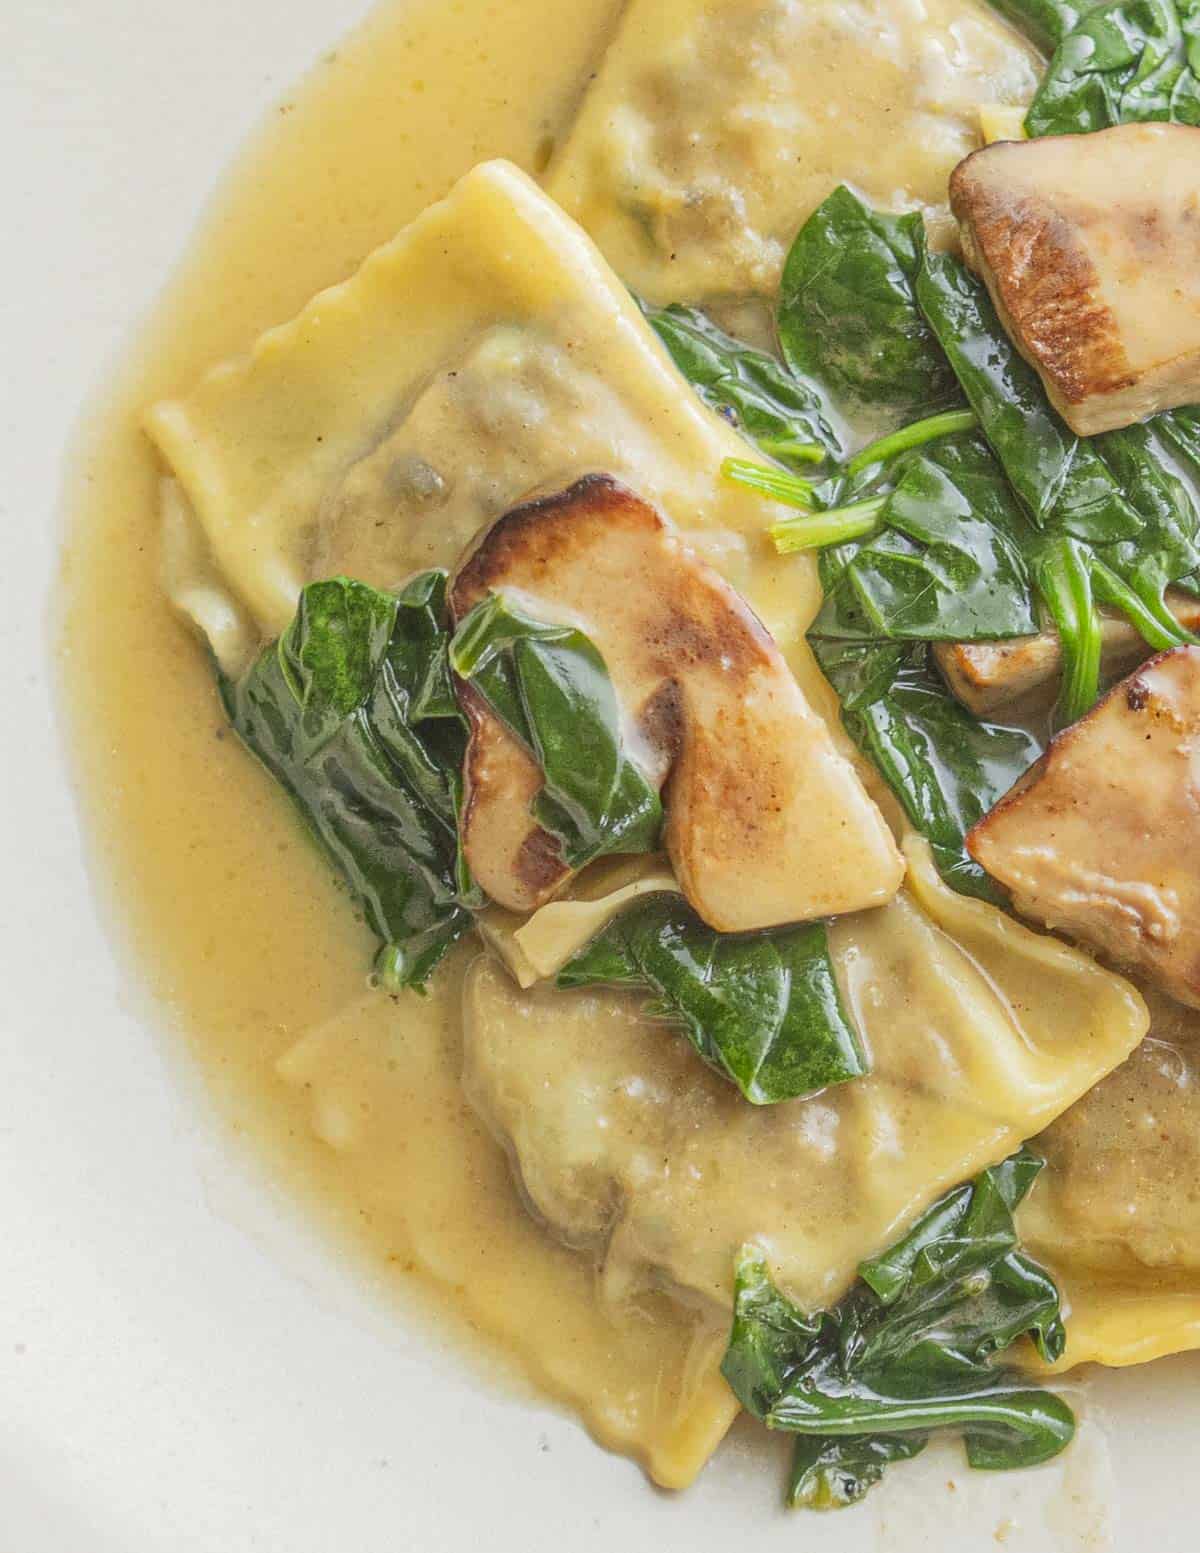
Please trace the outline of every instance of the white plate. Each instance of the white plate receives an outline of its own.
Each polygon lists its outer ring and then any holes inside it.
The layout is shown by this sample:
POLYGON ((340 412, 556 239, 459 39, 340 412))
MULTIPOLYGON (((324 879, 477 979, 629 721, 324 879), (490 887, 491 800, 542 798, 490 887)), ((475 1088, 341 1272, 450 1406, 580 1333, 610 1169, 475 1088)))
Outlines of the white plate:
POLYGON ((988 1547, 999 1530, 1009 1548, 1194 1550, 1200 1489, 1192 1464, 1200 1417, 1191 1358, 1097 1380, 1086 1403, 1083 1437, 1059 1471, 1008 1478, 967 1474, 951 1448, 903 1470, 861 1510, 837 1518, 788 1517, 778 1510, 778 1480, 740 1435, 690 1494, 676 1498, 653 1492, 629 1463, 601 1452, 568 1417, 488 1384, 438 1347, 419 1320, 400 1321, 347 1280, 267 1184, 215 1146, 210 1127, 107 939, 84 869, 51 700, 45 613, 56 555, 62 452, 83 404, 184 245, 205 193, 258 116, 361 9, 342 0, 104 0, 5 0, 0 10, 0 127, 6 208, 0 241, 0 427, 5 548, 0 616, 0 829, 0 1553, 211 1553, 514 1549, 529 1553, 689 1546, 706 1553, 746 1538, 757 1548, 944 1550, 988 1547))

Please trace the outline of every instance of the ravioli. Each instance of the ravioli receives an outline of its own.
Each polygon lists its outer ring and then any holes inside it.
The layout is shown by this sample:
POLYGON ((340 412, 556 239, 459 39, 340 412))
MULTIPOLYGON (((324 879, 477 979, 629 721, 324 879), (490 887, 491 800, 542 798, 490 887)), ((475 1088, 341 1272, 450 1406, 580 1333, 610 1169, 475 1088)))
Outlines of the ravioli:
POLYGON ((1151 1031, 1126 1062, 1081 1099, 1035 1142, 1049 1163, 1037 1190, 1019 1212, 1023 1242, 1054 1267, 1070 1306, 1063 1368, 1092 1358, 1108 1364, 1131 1364, 1200 1344, 1200 1014, 1148 989, 1151 1031))
POLYGON ((1135 990, 1077 950, 1029 931, 991 906, 954 894, 942 883, 923 843, 909 843, 909 887, 894 903, 833 922, 829 941, 842 988, 873 1058, 868 1077, 804 1100, 756 1109, 704 1067, 683 1040, 645 1017, 637 999, 613 991, 562 992, 547 984, 522 993, 498 963, 484 959, 467 976, 464 1021, 467 1093, 511 1153, 528 1199, 560 1238, 599 1256, 605 1289, 615 1302, 662 1287, 721 1307, 729 1302, 734 1252, 747 1239, 763 1244, 775 1276, 806 1306, 824 1305, 845 1290, 861 1258, 885 1245, 936 1195, 1012 1151, 1129 1053, 1146 1029, 1145 1007, 1135 990))
POLYGON ((789 242, 808 215, 839 182, 851 183, 873 204, 945 214, 947 175, 979 142, 980 105, 1026 103, 1036 87, 1037 55, 1002 20, 970 0, 632 0, 569 135, 549 171, 549 191, 589 230, 620 275, 651 300, 692 302, 725 294, 773 294, 789 242))
POLYGON ((431 986, 420 1019, 405 1019, 391 1000, 371 992, 301 1037, 276 1065, 281 1081, 306 1097, 313 1131, 335 1160, 339 1176, 351 1182, 359 1211, 389 1231, 397 1261, 416 1260, 427 1275, 454 1289, 476 1328, 501 1342, 543 1389, 576 1408, 600 1443, 635 1456, 661 1485, 679 1489, 691 1481, 724 1435, 737 1412, 737 1403, 718 1372, 728 1323, 658 1296, 642 1301, 637 1320, 596 1300, 591 1265, 547 1237, 515 1196, 506 1158, 471 1114, 460 1089, 461 1054, 457 1013, 463 964, 473 952, 465 945, 431 986), (455 1117, 453 1150, 446 1147, 446 1116, 455 1117))
MULTIPOLYGON (((217 570, 266 635, 287 625, 304 582, 339 572, 387 588, 423 566, 450 565, 483 524, 538 488, 558 488, 599 469, 624 479, 692 536, 689 542, 744 592, 768 547, 758 537, 784 510, 718 476, 724 457, 745 455, 745 443, 683 383, 629 296, 585 235, 515 167, 494 161, 477 167, 342 285, 320 294, 292 321, 263 335, 246 358, 215 367, 186 398, 153 406, 146 425, 191 502, 217 570)), ((804 562, 778 570, 778 608, 764 619, 782 645, 798 641, 817 600, 814 570, 804 562)), ((749 588, 763 614, 764 594, 749 588)))

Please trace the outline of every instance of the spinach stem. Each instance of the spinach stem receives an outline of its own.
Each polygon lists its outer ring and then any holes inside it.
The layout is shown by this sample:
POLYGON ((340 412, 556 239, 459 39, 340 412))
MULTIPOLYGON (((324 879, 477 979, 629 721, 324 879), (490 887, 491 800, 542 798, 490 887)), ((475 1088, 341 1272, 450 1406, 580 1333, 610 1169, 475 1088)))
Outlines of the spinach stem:
POLYGON ((880 515, 887 501, 887 496, 877 496, 841 507, 780 521, 769 530, 770 536, 779 554, 788 554, 803 550, 816 549, 844 543, 871 535, 878 529, 880 515))
POLYGON ((1100 621, 1094 600, 1091 561, 1078 540, 1064 538, 1052 542, 1034 565, 1038 584, 1059 635, 1063 657, 1062 679, 1057 714, 1061 726, 1076 722, 1092 707, 1098 696, 1102 638, 1100 621))
POLYGON ((1149 645, 1159 651, 1170 649, 1197 639, 1179 625, 1161 600, 1150 601, 1135 591, 1103 562, 1093 556, 1091 566, 1093 587, 1096 595, 1101 601, 1120 610, 1149 645))
POLYGON ((805 442, 794 436, 784 436, 774 437, 759 435, 755 439, 759 447, 770 456, 781 460, 790 459, 803 463, 819 464, 829 456, 827 450, 821 444, 814 442, 805 442))
POLYGON ((810 511, 813 507, 813 485, 808 481, 779 469, 738 458, 726 458, 721 465, 721 474, 737 484, 763 493, 783 502, 810 511))
POLYGON ((978 419, 973 410, 964 409, 944 412, 907 425, 892 433, 869 444, 858 452, 846 466, 846 474, 851 477, 874 464, 886 462, 901 453, 952 433, 977 429, 978 419))

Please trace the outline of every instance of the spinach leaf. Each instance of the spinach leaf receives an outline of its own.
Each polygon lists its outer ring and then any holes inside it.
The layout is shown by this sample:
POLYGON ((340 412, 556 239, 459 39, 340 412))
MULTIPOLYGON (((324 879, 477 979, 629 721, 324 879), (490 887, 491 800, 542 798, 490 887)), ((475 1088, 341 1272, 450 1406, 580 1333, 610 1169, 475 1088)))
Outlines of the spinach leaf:
POLYGON ((1172 461, 1171 446, 1187 436, 1189 421, 1177 414, 1088 439, 1078 439, 1052 409, 1035 371, 1021 357, 1003 329, 984 286, 951 256, 927 254, 917 284, 918 298, 955 369, 995 453, 1040 533, 1025 552, 1035 581, 1062 640, 1064 664, 1060 714, 1071 722, 1088 710, 1098 694, 1100 635, 1097 600, 1118 608, 1154 648, 1161 649, 1189 641, 1163 600, 1166 588, 1195 574, 1200 560, 1200 498, 1181 464, 1172 461))
POLYGON ((950 435, 905 460, 894 488, 882 500, 878 513, 879 532, 858 543, 822 553, 820 565, 826 597, 812 629, 814 635, 855 639, 979 640, 1032 634, 1039 628, 1033 609, 1033 586, 1025 558, 1036 536, 985 441, 975 434, 950 435))
POLYGON ((267 647, 239 680, 221 679, 222 700, 236 733, 287 791, 381 940, 378 973, 388 987, 420 986, 472 920, 468 907, 479 899, 459 858, 457 836, 459 781, 467 730, 449 691, 444 572, 428 572, 413 580, 397 597, 344 578, 312 583, 302 591, 295 619, 277 642, 267 647))
POLYGON ((971 1466, 1005 1470, 1045 1461, 1062 1450, 1074 1434, 1074 1415, 1063 1400, 991 1361, 1025 1334, 1048 1361, 1061 1356, 1065 1342, 1058 1291, 1050 1275, 1019 1249, 1013 1214, 1043 1165, 1038 1157, 1026 1149, 937 1200, 895 1247, 859 1266, 859 1280, 837 1305, 821 1312, 802 1312, 774 1286, 761 1250, 744 1246, 735 1266, 735 1315, 722 1371, 743 1406, 769 1427, 799 1434, 789 1491, 791 1501, 824 1507, 858 1500, 891 1461, 917 1455, 933 1429, 961 1430, 971 1466))
MULTIPOLYGON (((1194 493, 1200 492, 1200 407, 1192 406, 1175 409, 1155 416, 1149 424, 1171 451, 1173 462, 1172 466, 1186 482, 1189 490, 1194 493)), ((1200 595, 1200 567, 1194 571, 1176 578, 1175 586, 1200 595)), ((1198 18, 1200 18, 1200 0, 1196 0, 1198 18)), ((1200 495, 1193 504, 1200 507, 1200 495)))
POLYGON ((820 921, 761 934, 724 936, 709 928, 679 896, 646 897, 615 918, 559 971, 558 986, 575 987, 603 984, 653 992, 651 1011, 681 1029, 706 1062, 732 1081, 753 1104, 768 1104, 791 1099, 861 1076, 868 1066, 855 1029, 842 1006, 828 950, 825 924, 820 921))
POLYGON ((1178 8, 1174 0, 1111 0, 1086 12, 1061 40, 1025 118, 1028 136, 1090 132, 1129 122, 1178 120, 1198 124, 1196 17, 1194 0, 1178 8))
POLYGON ((674 304, 658 309, 641 302, 642 310, 683 376, 695 387, 704 401, 733 424, 764 453, 785 465, 807 465, 842 456, 842 444, 828 417, 823 397, 815 385, 789 371, 772 355, 755 349, 721 330, 699 310, 674 304))
POLYGON ((920 261, 921 214, 891 215, 871 209, 841 185, 813 212, 796 238, 786 260, 779 293, 777 323, 784 358, 794 372, 817 380, 837 403, 888 412, 896 423, 958 404, 961 397, 952 373, 914 298, 914 284, 920 261))
POLYGON ((1176 450, 1188 443, 1189 412, 1163 414, 1148 421, 1103 434, 1095 440, 1102 455, 1142 519, 1143 527, 1136 539, 1116 542, 1098 551, 1101 564, 1125 585, 1132 597, 1114 592, 1111 580, 1101 574, 1096 578, 1106 600, 1122 609, 1152 646, 1161 650, 1195 639, 1180 628, 1165 602, 1165 590, 1191 576, 1200 565, 1200 498, 1193 468, 1190 478, 1185 463, 1175 457, 1176 450))
POLYGON ((953 255, 925 253, 916 285, 918 300, 1008 478, 1039 530, 1098 544, 1135 537, 1143 526, 1106 464, 1089 441, 1075 436, 1052 409, 1035 370, 1020 356, 1001 325, 985 287, 953 255))
POLYGON ((1044 53, 1051 53, 1074 27, 1083 13, 1088 9, 1087 0, 1077 5, 1073 0, 991 0, 992 6, 1044 53))
POLYGON ((886 1467, 896 1461, 911 1459, 920 1453, 928 1442, 928 1434, 915 1431, 907 1434, 868 1434, 844 1437, 798 1436, 795 1442, 785 1502, 792 1508, 829 1509, 842 1508, 860 1501, 872 1486, 880 1480, 886 1467))
POLYGON ((588 637, 576 628, 541 624, 515 611, 500 594, 489 594, 462 620, 450 646, 450 662, 455 673, 472 684, 538 762, 545 782, 531 809, 538 823, 558 840, 564 861, 574 869, 607 852, 635 853, 655 850, 662 824, 662 806, 658 795, 625 750, 620 730, 620 707, 603 658, 588 637))
POLYGON ((948 884, 962 893, 1001 903, 1003 898, 994 882, 965 851, 964 836, 1041 754, 1037 741, 1022 729, 976 720, 947 690, 922 644, 860 643, 810 637, 818 663, 841 700, 843 726, 860 750, 872 761, 901 804, 914 827, 929 841, 937 868, 948 884))
POLYGON ((1174 121, 1193 126, 1200 126, 1200 0, 1176 0, 1176 9, 1181 25, 1186 64, 1172 93, 1171 117, 1174 121))

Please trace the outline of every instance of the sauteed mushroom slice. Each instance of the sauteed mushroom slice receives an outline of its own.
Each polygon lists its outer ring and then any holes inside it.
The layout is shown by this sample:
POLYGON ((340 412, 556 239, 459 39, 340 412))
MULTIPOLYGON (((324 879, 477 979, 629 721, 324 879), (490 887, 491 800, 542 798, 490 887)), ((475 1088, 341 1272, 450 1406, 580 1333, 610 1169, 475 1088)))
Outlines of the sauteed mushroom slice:
MULTIPOLYGON (((620 703, 629 748, 649 781, 663 791, 666 814, 664 840, 681 887, 705 922, 722 932, 750 931, 881 904, 896 894, 903 872, 902 860, 881 814, 803 694, 773 639, 737 592, 694 554, 659 512, 609 476, 593 475, 552 496, 513 509, 488 530, 451 582, 451 608, 458 621, 493 591, 513 595, 526 615, 581 627, 602 654, 620 703)), ((540 780, 532 757, 469 684, 463 698, 471 724, 463 821, 464 848, 475 877, 493 899, 512 910, 530 911, 552 897, 570 875, 551 839, 530 816, 530 800, 540 780)))
POLYGON ((982 275, 1013 342, 1039 373, 1054 406, 1078 435, 1086 436, 1131 424, 1153 413, 1200 399, 1200 129, 1178 124, 1129 124, 1096 133, 994 143, 967 157, 950 177, 950 196, 968 262, 982 275))
POLYGON ((1077 938, 1124 965, 1136 968, 1180 1001, 1200 1008, 1200 647, 1182 647, 1157 656, 1119 683, 1090 713, 1053 740, 1045 755, 966 837, 971 856, 1012 891, 1014 904, 1022 913, 1077 938))
MULTIPOLYGON (((988 717, 1022 699, 1057 684, 1062 666, 1061 640, 1055 631, 1047 630, 1032 636, 1001 640, 933 644, 934 657, 952 693, 977 717, 988 717)), ((1107 676, 1125 673, 1154 653, 1143 637, 1123 616, 1102 616, 1102 672, 1107 676)), ((1200 600, 1176 590, 1168 590, 1166 604, 1185 631, 1200 632, 1200 600)))

